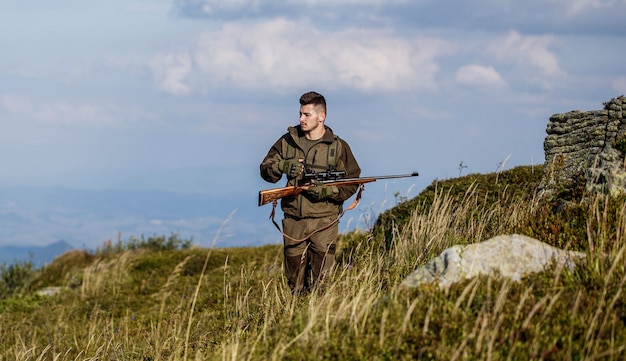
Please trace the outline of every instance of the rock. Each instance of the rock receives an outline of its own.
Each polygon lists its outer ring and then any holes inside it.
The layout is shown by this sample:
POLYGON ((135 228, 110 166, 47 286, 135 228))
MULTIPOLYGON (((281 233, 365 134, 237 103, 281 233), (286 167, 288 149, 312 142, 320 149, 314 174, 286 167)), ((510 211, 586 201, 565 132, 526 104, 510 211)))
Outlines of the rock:
POLYGON ((52 297, 60 293, 66 289, 65 287, 45 287, 36 291, 36 294, 40 296, 52 297))
POLYGON ((624 166, 626 159, 626 97, 620 96, 604 104, 604 110, 584 111, 573 111, 563 114, 556 114, 550 117, 546 130, 547 135, 544 141, 545 162, 544 167, 545 175, 540 188, 540 195, 548 195, 564 193, 572 193, 572 190, 584 190, 594 193, 600 192, 613 195, 626 194, 626 170, 624 166))
POLYGON ((400 285, 407 287, 417 287, 424 284, 437 284, 442 290, 457 282, 475 277, 479 275, 487 275, 504 277, 517 281, 529 274, 543 271, 549 266, 555 264, 573 269, 579 261, 583 261, 587 256, 583 253, 558 249, 533 238, 522 235, 512 234, 514 235, 501 235, 480 243, 465 245, 457 245, 445 250, 437 257, 429 261, 422 267, 411 273, 400 285))

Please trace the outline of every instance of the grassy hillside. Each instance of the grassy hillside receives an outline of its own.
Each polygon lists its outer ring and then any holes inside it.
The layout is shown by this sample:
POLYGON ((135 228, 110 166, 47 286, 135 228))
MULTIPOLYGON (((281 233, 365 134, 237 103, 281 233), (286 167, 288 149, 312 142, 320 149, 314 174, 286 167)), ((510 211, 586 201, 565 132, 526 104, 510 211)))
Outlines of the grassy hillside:
POLYGON ((337 269, 324 292, 293 299, 282 277, 282 250, 280 246, 203 250, 175 238, 149 239, 139 243, 111 245, 93 255, 78 251, 66 254, 43 270, 32 270, 26 265, 5 266, 0 283, 0 360, 317 360, 321 359, 358 360, 517 360, 532 359, 559 360, 584 359, 621 360, 626 358, 626 309, 625 282, 626 207, 623 199, 588 197, 583 201, 553 198, 539 201, 534 195, 542 171, 540 167, 519 167, 508 171, 435 182, 418 196, 381 215, 371 233, 350 233, 340 237, 337 269), (479 242, 497 234, 516 233, 529 235, 554 245, 587 252, 589 262, 573 272, 556 269, 528 277, 518 283, 484 277, 461 283, 444 292, 432 287, 409 289, 396 287, 408 273, 453 244, 479 242), (56 296, 39 296, 35 291, 48 286, 63 287, 56 296))

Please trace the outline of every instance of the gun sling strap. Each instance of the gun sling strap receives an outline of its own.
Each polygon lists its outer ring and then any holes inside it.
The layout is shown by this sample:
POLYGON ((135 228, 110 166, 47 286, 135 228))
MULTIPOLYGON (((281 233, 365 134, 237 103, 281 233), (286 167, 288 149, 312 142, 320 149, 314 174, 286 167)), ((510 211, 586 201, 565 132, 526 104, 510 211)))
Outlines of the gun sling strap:
POLYGON ((358 204, 360 200, 362 193, 364 189, 364 184, 360 184, 355 199, 350 206, 346 208, 339 214, 337 218, 328 224, 320 228, 315 230, 301 239, 296 239, 288 235, 282 230, 278 224, 275 219, 275 212, 277 205, 277 200, 273 200, 273 207, 270 216, 270 218, 275 226, 281 233, 284 237, 296 242, 301 243, 305 241, 310 238, 313 234, 328 229, 339 221, 347 211, 354 209, 358 204))

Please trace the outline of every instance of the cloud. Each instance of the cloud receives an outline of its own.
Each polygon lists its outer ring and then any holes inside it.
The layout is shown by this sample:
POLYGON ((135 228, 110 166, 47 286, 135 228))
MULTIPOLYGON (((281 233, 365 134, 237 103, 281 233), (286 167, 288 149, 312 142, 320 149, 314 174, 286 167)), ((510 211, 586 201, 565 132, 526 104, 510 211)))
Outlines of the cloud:
POLYGON ((175 12, 184 16, 195 17, 220 17, 230 14, 236 14, 239 18, 256 14, 261 16, 269 12, 279 15, 286 15, 305 8, 309 10, 313 9, 328 10, 328 8, 353 11, 355 7, 378 7, 411 3, 407 0, 286 0, 231 0, 227 1, 219 0, 175 0, 173 6, 175 12))
POLYGON ((456 79, 460 84, 473 85, 505 85, 504 81, 498 73, 492 66, 488 67, 472 64, 474 65, 467 65, 460 68, 457 72, 456 79))
POLYGON ((612 84, 614 89, 620 94, 622 95, 626 94, 626 77, 619 77, 615 79, 614 79, 612 84))
POLYGON ((191 91, 190 85, 185 84, 192 70, 192 64, 190 56, 185 53, 164 53, 156 56, 150 61, 149 66, 152 71, 157 88, 175 95, 188 95, 191 91))
POLYGON ((293 19, 316 19, 331 27, 343 27, 347 20, 353 25, 368 26, 393 26, 402 25, 406 28, 417 28, 424 29, 444 27, 448 29, 502 31, 513 29, 527 33, 582 33, 623 34, 626 27, 622 14, 626 11, 626 1, 620 0, 537 0, 515 1, 490 0, 458 1, 451 4, 445 1, 426 0, 422 1, 394 0, 237 0, 230 1, 214 0, 175 0, 173 4, 173 12, 181 17, 200 18, 221 21, 249 19, 267 19, 269 14, 278 17, 293 19))
POLYGON ((621 4, 625 4, 623 0, 557 0, 563 7, 567 9, 566 13, 571 16, 575 15, 582 14, 587 11, 617 7, 621 4))
POLYGON ((350 29, 335 31, 317 28, 311 25, 283 19, 276 19, 257 23, 234 22, 224 25, 219 29, 206 31, 198 37, 194 48, 159 54, 152 61, 151 68, 158 87, 173 94, 184 95, 194 91, 234 89, 250 90, 295 89, 307 85, 331 84, 334 89, 347 88, 366 92, 374 90, 395 91, 430 89, 436 86, 434 79, 439 70, 437 58, 451 52, 451 44, 436 38, 420 37, 401 37, 388 30, 350 29))
POLYGON ((357 7, 368 6, 378 6, 409 3, 409 0, 287 0, 288 3, 298 6, 307 5, 307 6, 328 7, 332 7, 353 6, 357 7))
POLYGON ((491 54, 497 60, 521 70, 520 74, 532 74, 528 80, 530 82, 540 86, 545 89, 550 89, 554 87, 553 81, 554 81, 566 75, 565 71, 561 69, 556 54, 549 49, 556 41, 555 37, 549 35, 541 36, 526 36, 521 34, 516 31, 510 31, 507 36, 499 37, 492 41, 487 47, 487 52, 491 54))
POLYGON ((128 109, 115 106, 106 106, 86 103, 78 104, 72 103, 65 101, 39 101, 27 96, 5 93, 0 93, 0 112, 6 113, 11 120, 18 122, 33 122, 52 125, 56 124, 61 125, 74 125, 98 128, 105 127, 113 127, 118 126, 124 123, 134 122, 138 119, 152 118, 153 117, 141 110, 137 109, 128 109))
POLYGON ((231 0, 227 1, 215 0, 175 0, 173 4, 173 12, 184 17, 199 18, 215 16, 216 17, 223 16, 228 13, 239 13, 239 17, 245 14, 255 13, 258 12, 260 3, 259 0, 231 0))

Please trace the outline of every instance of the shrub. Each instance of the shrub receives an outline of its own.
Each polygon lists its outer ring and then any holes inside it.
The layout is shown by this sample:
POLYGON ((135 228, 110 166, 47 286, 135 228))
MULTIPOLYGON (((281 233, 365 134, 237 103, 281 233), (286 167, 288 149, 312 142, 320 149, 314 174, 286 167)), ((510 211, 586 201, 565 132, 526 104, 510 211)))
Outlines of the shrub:
POLYGON ((36 271, 31 261, 24 261, 22 262, 18 262, 8 265, 4 262, 0 267, 0 299, 5 299, 13 296, 19 293, 28 287, 36 275, 36 271))
POLYGON ((156 235, 151 236, 146 239, 143 234, 139 237, 131 236, 129 240, 125 242, 120 239, 114 244, 112 240, 106 242, 96 250, 96 254, 100 255, 113 254, 118 254, 128 250, 147 249, 155 251, 178 250, 191 248, 192 243, 192 239, 182 239, 178 234, 172 233, 170 236, 156 235))

